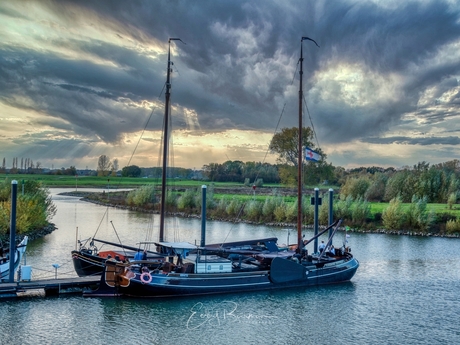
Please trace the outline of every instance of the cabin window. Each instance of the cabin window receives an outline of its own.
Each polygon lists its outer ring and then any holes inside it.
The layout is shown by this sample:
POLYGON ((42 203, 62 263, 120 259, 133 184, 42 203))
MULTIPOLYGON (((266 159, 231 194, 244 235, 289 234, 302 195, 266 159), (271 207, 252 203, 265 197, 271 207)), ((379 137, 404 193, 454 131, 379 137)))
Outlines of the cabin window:
POLYGON ((221 270, 223 270, 223 265, 220 265, 219 268, 221 270))
POLYGON ((210 272, 211 269, 211 265, 208 265, 207 268, 210 272))

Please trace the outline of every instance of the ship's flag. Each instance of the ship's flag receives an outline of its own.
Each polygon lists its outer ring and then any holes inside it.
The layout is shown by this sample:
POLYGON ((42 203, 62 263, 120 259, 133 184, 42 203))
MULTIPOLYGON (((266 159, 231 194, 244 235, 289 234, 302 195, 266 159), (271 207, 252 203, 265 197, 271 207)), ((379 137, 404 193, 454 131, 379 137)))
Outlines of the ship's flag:
POLYGON ((307 147, 305 149, 305 156, 306 160, 317 162, 321 159, 320 155, 316 152, 307 147))

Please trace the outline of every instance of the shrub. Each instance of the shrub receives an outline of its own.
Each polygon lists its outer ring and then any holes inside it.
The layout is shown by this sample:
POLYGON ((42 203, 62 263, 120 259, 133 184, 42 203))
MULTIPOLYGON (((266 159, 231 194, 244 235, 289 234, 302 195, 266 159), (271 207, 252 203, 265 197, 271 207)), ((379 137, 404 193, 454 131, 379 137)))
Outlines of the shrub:
POLYGON ((255 182, 255 186, 258 187, 263 187, 263 180, 262 178, 258 178, 255 182))
POLYGON ((143 186, 142 186, 137 189, 130 191, 127 196, 127 203, 132 206, 142 206, 150 203, 154 203, 155 201, 155 187, 152 185, 145 185, 143 186))
POLYGON ((369 217, 370 211, 370 207, 369 203, 362 198, 359 198, 353 205, 351 212, 351 216, 353 224, 356 225, 361 225, 365 223, 367 218, 369 217))
POLYGON ((240 212, 242 208, 243 205, 241 201, 234 197, 235 198, 232 198, 230 202, 226 207, 225 209, 228 216, 233 217, 238 217, 240 216, 240 212))
MULTIPOLYGON (((51 199, 48 188, 42 188, 40 183, 36 181, 26 181, 24 185, 24 195, 18 193, 17 199, 16 218, 16 230, 18 234, 26 234, 33 230, 40 229, 47 225, 49 220, 53 217, 56 212, 56 208, 51 199)), ((8 194, 11 194, 11 185, 6 179, 0 186, 0 234, 7 234, 9 230, 10 226, 11 202, 8 194)))
POLYGON ((286 205, 285 203, 281 203, 277 205, 274 210, 274 217, 277 222, 282 222, 285 220, 286 216, 286 205))
POLYGON ((226 209, 229 203, 229 201, 227 197, 224 197, 219 200, 219 201, 215 206, 213 209, 212 214, 213 216, 222 218, 223 217, 227 216, 226 209))
MULTIPOLYGON (((306 224, 313 224, 314 222, 314 205, 311 205, 311 196, 306 196, 308 197, 302 198, 303 203, 302 208, 303 222, 306 224)), ((296 203, 296 216, 297 214, 297 201, 296 203)))
POLYGON ((408 227, 412 229, 419 229, 424 231, 428 230, 434 221, 434 213, 427 210, 427 198, 425 197, 419 199, 414 195, 412 199, 412 203, 406 213, 406 222, 408 227))
POLYGON ((196 201, 197 195, 196 191, 191 189, 187 189, 179 198, 177 202, 177 206, 179 210, 192 210, 197 207, 196 206, 196 201))
POLYGON ((335 217, 336 219, 351 220, 352 218, 352 211, 353 199, 351 196, 347 196, 345 200, 339 200, 334 206, 334 211, 335 217))
POLYGON ((329 217, 329 197, 327 194, 322 197, 322 204, 323 205, 319 206, 319 223, 325 225, 329 224, 328 223, 329 217))
POLYGON ((297 218, 298 206, 298 201, 296 200, 295 202, 287 203, 286 202, 285 218, 286 222, 295 222, 297 218))
POLYGON ((460 219, 456 219, 454 220, 448 220, 446 224, 446 232, 450 234, 460 234, 460 219))
POLYGON ((166 209, 169 211, 173 211, 173 210, 177 209, 177 199, 176 195, 170 192, 169 191, 166 195, 165 201, 166 205, 166 209))
POLYGON ((391 199, 389 206, 385 209, 382 214, 383 226, 387 229, 392 230, 396 230, 400 229, 404 221, 404 213, 402 209, 401 200, 400 202, 399 196, 395 198, 391 199))
POLYGON ((262 214, 262 203, 258 201, 254 200, 250 200, 247 204, 245 208, 245 214, 249 220, 255 221, 259 221, 260 218, 262 214))
POLYGON ((262 213, 265 219, 269 221, 274 219, 274 212, 277 206, 281 204, 282 200, 281 197, 277 196, 273 196, 271 197, 267 197, 262 208, 262 213))

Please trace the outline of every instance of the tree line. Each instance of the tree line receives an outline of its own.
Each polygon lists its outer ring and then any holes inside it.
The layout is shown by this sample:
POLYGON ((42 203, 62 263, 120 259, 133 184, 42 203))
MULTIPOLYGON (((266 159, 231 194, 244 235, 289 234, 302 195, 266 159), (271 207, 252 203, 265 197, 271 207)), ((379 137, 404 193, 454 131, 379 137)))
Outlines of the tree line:
MULTIPOLYGON (((350 196, 355 200, 361 198, 368 201, 381 202, 388 202, 397 197, 404 203, 410 203, 414 197, 420 199, 425 198, 428 203, 446 203, 455 204, 459 197, 460 181, 460 161, 456 159, 443 163, 432 165, 426 162, 420 162, 412 167, 406 166, 401 168, 363 167, 355 169, 347 170, 342 167, 336 167, 327 162, 327 154, 314 145, 312 128, 306 127, 302 129, 302 145, 316 151, 321 158, 318 162, 304 161, 302 168, 304 185, 315 186, 321 184, 339 187, 343 198, 350 196)), ((200 171, 181 168, 168 168, 167 176, 171 178, 193 179, 206 180, 212 182, 230 182, 261 185, 277 183, 288 186, 297 186, 298 156, 303 153, 298 152, 298 145, 299 131, 297 127, 283 129, 274 135, 269 147, 270 152, 277 155, 277 160, 276 164, 257 162, 243 162, 239 160, 229 160, 223 163, 211 163, 204 165, 200 171)), ((121 175, 132 177, 161 177, 161 168, 141 168, 135 165, 122 167, 121 175)), ((101 155, 98 160, 97 169, 98 176, 113 176, 118 173, 119 165, 118 159, 111 160, 107 155, 101 155)), ((21 160, 21 168, 34 166, 32 160, 21 160)), ((18 165, 17 158, 12 161, 15 169, 18 165)), ((76 168, 70 167, 68 174, 74 172, 76 168)), ((5 170, 5 157, 1 168, 5 170)))
POLYGON ((456 159, 439 164, 431 165, 426 162, 421 162, 411 167, 407 166, 397 170, 392 168, 390 169, 376 168, 378 167, 354 169, 348 172, 342 171, 341 176, 337 176, 341 194, 345 197, 350 196, 355 199, 362 198, 369 201, 378 202, 388 202, 397 197, 404 203, 410 203, 414 197, 420 199, 425 198, 428 203, 443 203, 456 204, 459 197, 460 185, 460 161, 456 159))
MULTIPOLYGON (((345 225, 361 229, 370 229, 375 230, 382 227, 390 231, 399 231, 403 229, 425 233, 430 232, 449 234, 460 234, 460 219, 448 214, 436 214, 427 207, 426 198, 419 199, 413 198, 409 205, 404 207, 398 197, 394 198, 384 209, 382 213, 371 213, 369 202, 359 197, 356 201, 350 196, 344 198, 340 195, 334 200, 333 207, 334 217, 342 219, 345 225)), ((228 221, 242 220, 250 222, 288 226, 297 222, 297 201, 282 196, 274 189, 272 194, 263 199, 253 198, 241 198, 236 195, 215 197, 213 183, 207 189, 206 207, 208 218, 212 219, 228 221)), ((202 198, 200 188, 190 188, 182 192, 176 193, 169 191, 166 197, 167 212, 179 212, 185 214, 200 214, 202 198)), ((159 210, 160 196, 159 192, 153 185, 145 185, 128 193, 125 200, 126 204, 135 208, 154 209, 159 210)), ((310 202, 311 195, 306 195, 302 203, 302 223, 306 225, 312 225, 314 221, 314 207, 310 202)), ((329 193, 324 193, 318 216, 319 224, 326 226, 329 220, 329 193)))

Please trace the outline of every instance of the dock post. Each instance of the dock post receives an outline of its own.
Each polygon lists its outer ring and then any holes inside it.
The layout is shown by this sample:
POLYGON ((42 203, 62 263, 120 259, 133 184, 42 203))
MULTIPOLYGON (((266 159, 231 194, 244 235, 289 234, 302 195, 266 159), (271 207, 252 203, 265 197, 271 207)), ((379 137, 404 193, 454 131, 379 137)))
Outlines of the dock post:
POLYGON ((15 234, 16 232, 16 218, 17 196, 17 181, 13 180, 11 183, 12 190, 11 195, 11 206, 10 229, 10 240, 9 263, 9 282, 14 284, 14 268, 15 264, 16 244, 15 234))
MULTIPOLYGON (((333 224, 334 221, 333 216, 333 202, 334 192, 332 188, 330 188, 329 191, 329 205, 328 220, 328 224, 329 226, 333 224)), ((331 238, 333 232, 333 228, 331 227, 328 234, 328 238, 331 238)), ((331 240, 331 246, 332 244, 332 238, 331 240)))
POLYGON ((206 228, 206 197, 207 187, 206 185, 202 185, 202 199, 201 226, 201 241, 200 246, 203 247, 205 246, 206 228))
MULTIPOLYGON (((319 224, 319 207, 321 204, 321 199, 319 196, 319 188, 315 188, 314 191, 314 197, 312 198, 312 202, 314 206, 314 235, 317 236, 319 232, 318 230, 319 224)), ((318 238, 315 238, 314 243, 314 253, 318 253, 318 238)))

